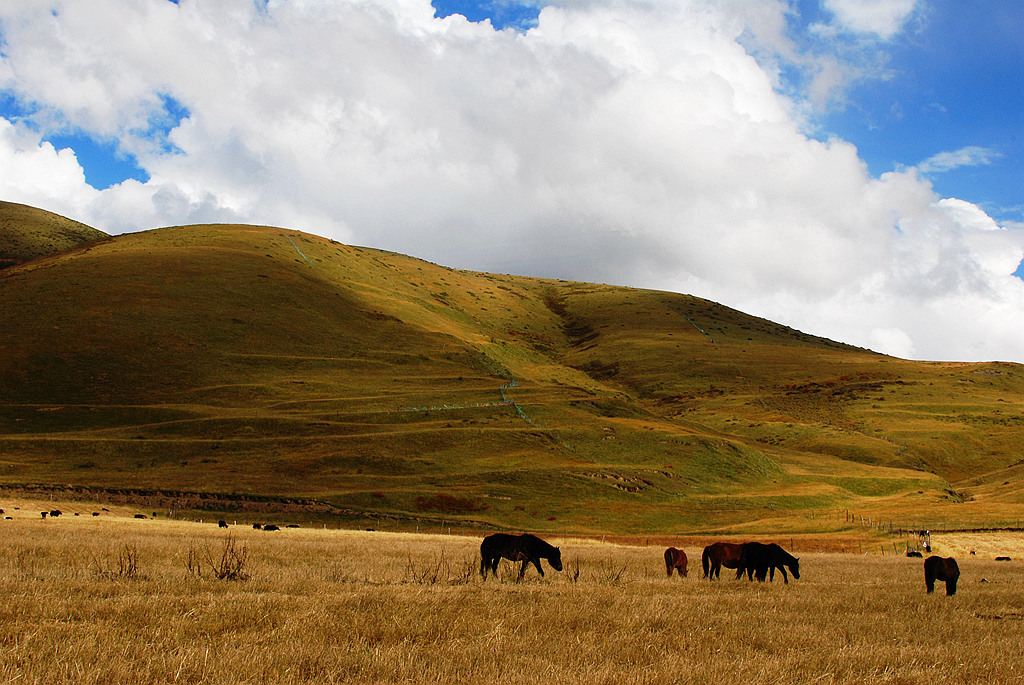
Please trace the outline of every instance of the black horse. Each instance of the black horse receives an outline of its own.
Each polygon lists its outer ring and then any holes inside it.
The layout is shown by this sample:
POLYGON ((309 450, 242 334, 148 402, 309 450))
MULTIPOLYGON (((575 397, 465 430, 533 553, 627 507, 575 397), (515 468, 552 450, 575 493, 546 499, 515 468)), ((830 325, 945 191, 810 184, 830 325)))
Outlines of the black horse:
POLYGON ((765 544, 754 542, 748 542, 743 545, 736 577, 740 579, 745 571, 750 581, 755 577, 762 583, 768 576, 773 583, 775 569, 778 568, 782 574, 785 583, 788 584, 788 577, 786 573, 786 567, 790 569, 795 579, 799 579, 799 559, 794 557, 777 544, 765 544))
POLYGON ((954 557, 944 558, 937 556, 929 556, 924 562, 925 579, 928 594, 933 593, 936 580, 944 581, 946 585, 946 592, 947 596, 955 595, 960 572, 954 557))
POLYGON ((486 581, 488 569, 496 576, 499 561, 503 557, 513 562, 522 561, 517 580, 521 580, 524 576, 528 563, 533 563, 541 576, 545 576, 539 560, 544 559, 557 571, 562 571, 560 550, 531 534, 513 535, 498 533, 485 537, 481 544, 481 558, 480 573, 486 581))

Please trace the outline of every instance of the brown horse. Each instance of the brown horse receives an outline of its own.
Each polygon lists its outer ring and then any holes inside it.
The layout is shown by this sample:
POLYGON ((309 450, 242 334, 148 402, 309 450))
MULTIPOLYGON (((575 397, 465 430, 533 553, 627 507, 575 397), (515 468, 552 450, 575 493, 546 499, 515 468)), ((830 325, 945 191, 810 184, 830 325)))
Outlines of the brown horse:
POLYGON ((705 578, 713 579, 720 576, 721 566, 733 569, 739 568, 743 545, 734 543, 718 542, 704 548, 702 558, 702 564, 705 578))
POLYGON ((944 581, 946 585, 946 592, 947 596, 955 595, 960 572, 954 557, 944 558, 937 556, 930 556, 924 562, 925 580, 928 594, 934 592, 934 585, 936 580, 944 581))
POLYGON ((670 578, 674 570, 678 570, 680 576, 687 577, 687 557, 684 551, 670 546, 664 553, 667 574, 670 578))

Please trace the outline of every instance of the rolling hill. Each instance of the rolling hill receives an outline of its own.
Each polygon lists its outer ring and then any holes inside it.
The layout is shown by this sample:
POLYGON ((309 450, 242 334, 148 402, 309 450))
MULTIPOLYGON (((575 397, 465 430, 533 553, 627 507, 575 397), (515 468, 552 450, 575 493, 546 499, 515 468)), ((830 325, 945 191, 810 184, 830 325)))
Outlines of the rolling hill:
POLYGON ((108 237, 105 233, 86 225, 46 211, 15 203, 0 201, 0 269, 47 255, 63 252, 79 245, 108 237))
MULTIPOLYGON (((1019 364, 912 363, 821 339, 692 296, 612 286, 460 271, 386 251, 350 246, 296 231, 264 226, 206 225, 153 230, 83 241, 0 271, 0 487, 102 489, 158 506, 226 511, 293 511, 292 515, 368 517, 396 521, 467 521, 481 527, 633 534, 690 531, 816 530, 848 523, 823 520, 814 512, 852 510, 909 521, 941 520, 973 525, 1012 524, 1023 502, 1024 370, 1019 364)), ((3 232, 43 237, 62 230, 51 214, 6 203, 0 207, 3 232)))

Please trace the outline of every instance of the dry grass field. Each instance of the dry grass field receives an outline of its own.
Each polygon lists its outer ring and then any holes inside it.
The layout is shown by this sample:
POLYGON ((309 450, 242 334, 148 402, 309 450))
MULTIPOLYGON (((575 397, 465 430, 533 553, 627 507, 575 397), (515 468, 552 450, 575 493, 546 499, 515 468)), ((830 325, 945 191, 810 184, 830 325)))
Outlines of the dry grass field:
POLYGON ((531 567, 523 583, 515 583, 511 565, 503 560, 498 581, 479 579, 479 538, 303 528, 273 532, 162 519, 136 520, 119 511, 41 519, 42 503, 2 503, 13 520, 0 520, 0 678, 2 683, 510 683, 932 683, 1021 682, 1024 678, 1020 649, 1024 641, 1024 539, 1020 534, 936 535, 937 552, 977 549, 977 555, 958 554, 962 575, 957 596, 926 595, 921 561, 893 555, 802 554, 800 580, 760 584, 735 580, 730 572, 714 583, 700 578, 699 547, 684 545, 691 561, 689 578, 665 578, 661 546, 625 546, 584 539, 550 539, 561 547, 565 571, 540 578, 531 567), (246 580, 216 579, 224 567, 246 580), (994 562, 994 553, 1009 553, 1014 562, 994 562), (235 566, 223 557, 233 544, 235 566))

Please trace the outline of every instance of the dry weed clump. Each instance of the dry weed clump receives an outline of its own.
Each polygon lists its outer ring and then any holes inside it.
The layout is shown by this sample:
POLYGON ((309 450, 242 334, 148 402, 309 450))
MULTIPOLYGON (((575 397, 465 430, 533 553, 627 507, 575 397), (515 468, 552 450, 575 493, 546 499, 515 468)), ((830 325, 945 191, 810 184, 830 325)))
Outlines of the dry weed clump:
POLYGON ((193 577, 202 578, 204 569, 208 569, 208 575, 219 580, 245 581, 250 577, 247 569, 248 555, 248 548, 244 545, 239 545, 234 537, 230 534, 224 539, 220 554, 216 554, 211 551, 209 544, 204 545, 201 549, 194 544, 190 545, 186 554, 185 564, 187 575, 193 577))
POLYGON ((0 576, 0 682, 93 683, 123 682, 282 683, 657 683, 682 681, 776 683, 917 683, 1016 682, 1024 678, 1018 650, 1024 639, 1024 612, 1020 607, 1024 565, 964 557, 958 595, 926 595, 921 561, 898 557, 814 554, 801 557, 801 579, 787 585, 741 581, 726 573, 720 581, 665 576, 661 548, 606 545, 582 540, 551 540, 569 555, 564 573, 548 571, 542 579, 531 569, 522 583, 514 583, 517 566, 503 560, 497 580, 479 578, 478 538, 302 529, 271 537, 244 530, 232 535, 233 546, 259 562, 245 583, 197 582, 196 574, 180 573, 190 553, 210 549, 214 564, 220 563, 228 546, 215 530, 193 524, 148 521, 129 525, 78 521, 61 529, 18 520, 3 530, 0 576), (131 582, 113 582, 92 572, 92 555, 103 556, 118 537, 131 541, 146 569, 131 582))
POLYGON ((89 550, 89 567, 99 577, 111 579, 119 579, 134 580, 142 577, 139 567, 139 554, 137 544, 126 542, 111 559, 110 553, 105 555, 89 550))

